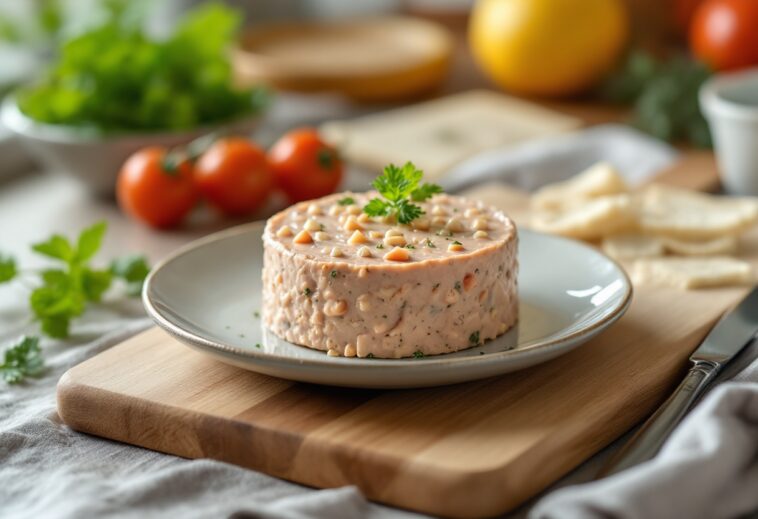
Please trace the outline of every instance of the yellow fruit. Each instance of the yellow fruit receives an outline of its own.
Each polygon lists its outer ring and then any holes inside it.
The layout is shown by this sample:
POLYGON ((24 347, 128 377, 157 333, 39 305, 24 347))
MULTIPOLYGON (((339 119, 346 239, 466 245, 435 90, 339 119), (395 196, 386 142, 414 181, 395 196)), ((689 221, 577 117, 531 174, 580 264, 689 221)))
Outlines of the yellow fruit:
POLYGON ((515 93, 544 96, 560 96, 578 93, 595 84, 614 64, 623 50, 628 36, 628 15, 620 0, 478 0, 472 13, 469 28, 469 40, 474 57, 490 78, 503 88, 515 93))

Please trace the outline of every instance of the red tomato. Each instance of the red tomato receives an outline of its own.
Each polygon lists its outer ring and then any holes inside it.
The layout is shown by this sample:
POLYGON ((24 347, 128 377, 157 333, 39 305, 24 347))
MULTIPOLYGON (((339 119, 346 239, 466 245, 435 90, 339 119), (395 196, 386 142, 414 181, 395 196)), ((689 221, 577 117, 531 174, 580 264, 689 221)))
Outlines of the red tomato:
POLYGON ((166 162, 167 150, 159 147, 150 147, 137 152, 126 161, 119 174, 117 184, 117 197, 120 207, 128 214, 136 219, 156 228, 169 228, 178 225, 193 208, 199 197, 193 180, 191 163, 184 161, 171 166, 166 162))
POLYGON ((211 204, 226 214, 233 216, 245 216, 255 211, 264 203, 274 184, 273 176, 264 152, 249 140, 242 138, 225 138, 216 142, 200 157, 195 166, 195 176, 198 187, 211 204))
POLYGON ((687 36, 691 21, 694 13, 703 0, 674 0, 672 11, 672 21, 678 37, 679 36, 685 37, 687 36))
POLYGON ((716 70, 725 70, 736 69, 758 64, 758 0, 706 0, 696 10, 690 29, 690 47, 700 60, 716 70))
POLYGON ((343 178, 343 165, 336 150, 321 140, 317 132, 309 128, 301 128, 287 133, 276 142, 269 152, 269 160, 275 173, 277 184, 287 195, 292 203, 320 197, 333 193, 343 178))

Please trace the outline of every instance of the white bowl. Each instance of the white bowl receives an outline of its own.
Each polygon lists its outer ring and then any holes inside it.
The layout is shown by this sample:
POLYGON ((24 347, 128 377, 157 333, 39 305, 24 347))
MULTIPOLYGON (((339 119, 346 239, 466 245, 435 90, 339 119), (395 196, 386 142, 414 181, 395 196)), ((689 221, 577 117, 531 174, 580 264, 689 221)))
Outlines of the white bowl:
POLYGON ((723 187, 728 193, 742 195, 758 195, 758 67, 740 72, 717 75, 705 83, 700 90, 700 104, 712 132, 723 187))
POLYGON ((77 179, 93 193, 102 196, 113 196, 119 170, 127 158, 139 149, 149 146, 164 146, 169 147, 187 143, 200 136, 218 130, 231 133, 249 134, 257 127, 260 115, 250 115, 214 126, 206 126, 179 132, 141 132, 105 133, 96 129, 43 123, 34 120, 22 113, 13 97, 9 96, 4 102, 0 111, 0 122, 15 134, 21 143, 50 170, 67 174, 77 179))

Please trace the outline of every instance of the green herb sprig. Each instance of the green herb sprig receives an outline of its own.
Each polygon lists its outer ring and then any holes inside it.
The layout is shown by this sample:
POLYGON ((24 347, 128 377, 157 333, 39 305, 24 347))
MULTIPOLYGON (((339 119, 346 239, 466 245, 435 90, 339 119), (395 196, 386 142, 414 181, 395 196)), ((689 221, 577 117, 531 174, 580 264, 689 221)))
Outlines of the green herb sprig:
POLYGON ((412 202, 420 202, 428 199, 435 194, 443 191, 439 185, 429 183, 419 184, 423 176, 423 172, 415 167, 411 162, 407 162, 404 166, 400 167, 391 164, 386 167, 381 175, 374 180, 372 185, 383 198, 373 198, 362 210, 370 216, 387 216, 392 215, 396 217, 398 222, 406 225, 424 214, 423 208, 412 202))
MULTIPOLYGON (((90 263, 100 248, 107 228, 106 222, 100 222, 83 230, 74 244, 62 235, 55 234, 45 241, 32 245, 33 251, 55 261, 55 266, 38 272, 32 271, 27 274, 39 274, 39 280, 29 297, 30 308, 43 333, 54 338, 68 338, 71 320, 83 314, 88 303, 97 303, 111 286, 114 279, 121 279, 126 285, 126 292, 133 297, 140 294, 143 282, 149 271, 149 267, 144 256, 133 255, 115 259, 108 268, 96 268, 90 263)), ((0 283, 6 283, 28 273, 18 270, 15 258, 0 253, 0 283)))
POLYGON ((706 66, 686 56, 674 56, 667 59, 659 59, 645 52, 636 51, 630 53, 621 68, 601 85, 601 95, 610 101, 622 103, 633 103, 634 112, 630 122, 639 129, 658 138, 669 141, 686 141, 697 147, 708 148, 713 147, 708 125, 699 107, 698 93, 701 86, 711 74, 706 66))
POLYGON ((21 382, 27 377, 39 375, 44 370, 44 362, 39 345, 39 339, 36 337, 25 336, 16 344, 4 351, 3 362, 0 366, 0 373, 7 384, 16 384, 21 382))

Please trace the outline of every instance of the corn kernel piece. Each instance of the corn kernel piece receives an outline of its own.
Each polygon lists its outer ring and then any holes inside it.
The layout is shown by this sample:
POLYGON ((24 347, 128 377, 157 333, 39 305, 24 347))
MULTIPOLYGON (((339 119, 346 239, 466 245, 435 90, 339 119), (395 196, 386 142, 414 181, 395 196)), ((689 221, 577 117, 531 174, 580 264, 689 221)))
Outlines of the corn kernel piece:
POLYGON ((338 351, 335 349, 329 349, 327 352, 327 356, 332 357, 338 357, 340 356, 338 351))
POLYGON ((403 232, 399 229, 394 228, 386 231, 384 236, 386 237, 399 236, 403 236, 403 232))
POLYGON ((347 357, 355 357, 357 352, 355 346, 351 344, 347 344, 345 347, 344 352, 344 356, 347 357))
POLYGON ((477 230, 481 230, 483 231, 488 229, 488 222, 486 218, 478 218, 476 219, 475 219, 472 225, 473 229, 479 231, 477 230))
POLYGON ((315 240, 318 241, 326 241, 330 239, 330 235, 328 233, 321 231, 315 233, 315 240))
POLYGON ((451 231, 452 232, 459 232, 463 231, 463 226, 459 219, 453 217, 448 220, 448 221, 445 226, 447 230, 451 231))
POLYGON ((292 231, 290 227, 286 225, 284 225, 276 233, 277 237, 288 237, 293 235, 292 231))
POLYGON ((436 226, 443 227, 446 225, 447 221, 448 220, 444 217, 439 216, 432 218, 432 225, 436 226))
POLYGON ((459 252, 464 250, 464 249, 463 245, 457 242, 453 242, 448 245, 448 249, 446 249, 450 252, 459 252))
POLYGON ((406 241, 404 236, 391 236, 389 237, 385 237, 384 242, 385 246, 391 246, 402 247, 406 245, 406 241))
POLYGON ((399 247, 394 247, 391 251, 387 252, 384 256, 384 260, 395 261, 400 261, 402 262, 410 260, 410 255, 407 249, 399 247))
POLYGON ((373 239, 379 239, 384 237, 384 233, 383 233, 380 231, 371 230, 370 232, 369 230, 369 237, 373 239))
POLYGON ((371 221, 371 220, 370 216, 365 213, 360 213, 362 214, 358 215, 357 220, 360 223, 366 223, 371 221))
POLYGON ((321 230, 321 225, 313 219, 309 218, 304 225, 304 229, 312 232, 321 230))
POLYGON ((484 239, 488 238, 488 234, 487 232, 482 230, 479 230, 475 232, 473 236, 476 239, 484 239))
POLYGON ((356 216, 350 214, 346 220, 344 224, 344 229, 349 231, 362 230, 363 228, 357 220, 356 216))
POLYGON ((431 214, 435 216, 445 216, 448 214, 446 210, 439 205, 434 205, 431 211, 431 214))
POLYGON ((372 253, 370 249, 365 246, 363 246, 359 248, 357 252, 358 256, 366 258, 371 257, 372 257, 372 253))
POLYGON ((337 216, 342 213, 343 209, 343 207, 337 204, 330 206, 328 213, 331 216, 337 216))
POLYGON ((479 209, 475 208, 469 208, 465 210, 464 215, 466 218, 470 218, 479 215, 480 213, 479 209))
POLYGON ((319 215, 323 214, 322 211, 321 207, 316 204, 313 203, 308 206, 307 213, 310 215, 319 215))
POLYGON ((298 233, 294 238, 293 242, 297 244, 309 244, 313 242, 312 236, 307 230, 303 230, 298 233))
POLYGON ((338 258, 343 256, 343 253, 341 249, 337 247, 333 247, 331 250, 330 255, 332 257, 338 258))
POLYGON ((429 230, 430 226, 430 220, 425 217, 421 217, 412 221, 411 225, 415 229, 424 231, 429 230))
POLYGON ((349 245, 359 245, 367 242, 367 239, 363 233, 359 230, 355 230, 351 236, 348 240, 349 245))
POLYGON ((358 205, 353 204, 348 206, 347 205, 346 210, 347 214, 353 215, 357 215, 361 214, 362 210, 358 205))

